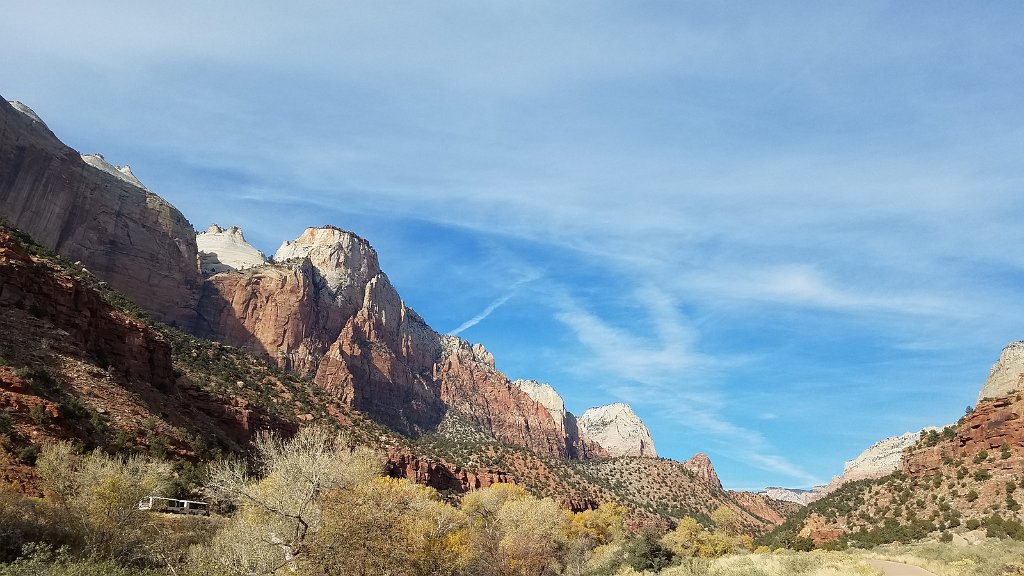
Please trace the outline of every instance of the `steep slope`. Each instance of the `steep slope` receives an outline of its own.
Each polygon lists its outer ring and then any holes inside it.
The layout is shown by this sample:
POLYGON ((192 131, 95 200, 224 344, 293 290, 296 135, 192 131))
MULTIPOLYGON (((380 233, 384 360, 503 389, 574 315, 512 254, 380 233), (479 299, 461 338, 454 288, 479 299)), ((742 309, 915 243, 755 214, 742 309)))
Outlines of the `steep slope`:
POLYGON ((73 261, 80 261, 90 270, 164 321, 183 327, 192 326, 202 278, 199 274, 194 231, 182 214, 168 203, 142 186, 127 167, 118 170, 96 155, 82 156, 59 141, 40 119, 23 104, 13 105, 0 98, 0 215, 12 225, 29 233, 36 241, 73 261))
POLYGON ((683 463, 683 467, 691 472, 697 477, 702 479, 714 488, 722 489, 722 485, 720 481, 709 457, 702 453, 698 453, 683 463))
POLYGON ((614 403, 609 405, 588 409, 578 420, 579 428, 585 436, 593 439, 608 451, 610 456, 639 456, 656 457, 656 451, 649 431, 640 419, 626 403, 614 403))
MULTIPOLYGON (((958 532, 987 525, 994 534, 1011 533, 1024 539, 1024 515, 1017 500, 1018 488, 1024 488, 1024 398, 1019 391, 1005 396, 985 399, 955 424, 941 429, 933 428, 922 431, 916 441, 902 450, 896 470, 887 475, 848 482, 789 520, 775 535, 781 539, 797 535, 810 538, 819 544, 839 537, 870 544, 919 539, 937 531, 958 532)), ((1005 350, 993 373, 1006 364, 1005 350)), ((906 443, 898 440, 890 448, 906 443)))
POLYGON ((1024 390, 1024 342, 1014 342, 1004 348, 979 393, 978 398, 979 402, 987 398, 996 398, 1005 396, 1013 392, 1024 390))
POLYGON ((572 458, 603 454, 601 448, 581 437, 572 420, 555 418, 550 411, 495 368, 492 356, 481 346, 434 332, 414 310, 406 306, 379 266, 376 252, 364 238, 330 226, 306 229, 296 240, 283 243, 270 264, 210 275, 199 303, 199 333, 271 358, 285 368, 314 376, 315 381, 355 408, 406 434, 415 435, 435 430, 449 409, 459 412, 499 440, 533 449, 540 454, 572 458))

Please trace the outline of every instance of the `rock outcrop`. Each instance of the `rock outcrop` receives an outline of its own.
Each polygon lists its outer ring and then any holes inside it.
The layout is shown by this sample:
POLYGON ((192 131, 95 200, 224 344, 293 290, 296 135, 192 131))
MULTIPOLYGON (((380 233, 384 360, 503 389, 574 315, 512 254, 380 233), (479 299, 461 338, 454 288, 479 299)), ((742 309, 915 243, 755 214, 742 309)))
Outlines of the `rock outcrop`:
POLYGON ((1005 396, 1012 392, 1024 390, 1024 342, 1015 342, 1006 346, 1003 350, 980 391, 978 397, 979 402, 987 398, 996 398, 1005 396))
POLYGON ((816 500, 824 495, 824 486, 819 486, 809 490, 803 489, 793 489, 777 487, 769 487, 763 490, 761 493, 776 500, 795 503, 801 505, 806 505, 816 500))
MULTIPOLYGON (((874 444, 864 451, 853 460, 845 462, 843 475, 833 480, 832 484, 839 485, 847 482, 864 479, 879 478, 893 472, 899 468, 901 456, 905 449, 915 444, 921 436, 921 432, 909 432, 901 435, 886 438, 874 444)), ((923 431, 936 430, 936 427, 928 427, 923 431)))
POLYGON ((657 453, 649 431, 640 419, 626 403, 614 403, 609 405, 588 409, 577 421, 583 435, 594 440, 606 450, 609 456, 638 456, 655 457, 657 453))
POLYGON ((932 435, 931 441, 923 441, 904 452, 900 464, 900 469, 910 476, 919 477, 933 474, 947 466, 950 460, 962 460, 987 469, 994 474, 1011 475, 1024 464, 1024 399, 1019 393, 997 398, 988 398, 979 402, 973 411, 962 419, 948 432, 932 435))
POLYGON ((198 333, 270 357, 286 368, 313 375, 318 384, 336 393, 343 401, 398 431, 414 435, 435 429, 449 410, 456 410, 498 440, 531 448, 544 455, 572 458, 606 454, 601 447, 580 436, 571 413, 558 417, 495 368, 493 356, 482 346, 437 333, 403 301, 380 268, 376 253, 367 241, 350 232, 329 226, 305 230, 296 240, 282 243, 272 263, 214 274, 207 279, 199 306, 198 333))
POLYGON ((27 249, 4 231, 0 229, 0 309, 13 308, 28 310, 33 316, 45 319, 53 325, 60 327, 61 345, 79 350, 82 356, 93 358, 102 366, 118 371, 125 380, 150 386, 164 392, 173 391, 174 385, 170 345, 142 324, 117 311, 96 292, 80 282, 48 272, 36 264, 27 249))
POLYGON ((241 229, 235 226, 225 229, 213 224, 204 232, 197 235, 196 240, 199 253, 200 265, 203 274, 210 274, 243 269, 262 265, 266 263, 265 255, 247 242, 241 229))
POLYGON ((698 453, 683 463, 683 467, 691 472, 696 476, 707 483, 714 488, 720 489, 724 489, 709 457, 702 453, 698 453))
POLYGON ((91 271, 164 321, 185 328, 192 326, 201 285, 194 231, 183 215, 171 205, 142 186, 127 167, 117 169, 97 155, 82 156, 62 143, 28 107, 0 100, 0 213, 11 225, 28 233, 36 241, 72 261, 80 261, 91 271))

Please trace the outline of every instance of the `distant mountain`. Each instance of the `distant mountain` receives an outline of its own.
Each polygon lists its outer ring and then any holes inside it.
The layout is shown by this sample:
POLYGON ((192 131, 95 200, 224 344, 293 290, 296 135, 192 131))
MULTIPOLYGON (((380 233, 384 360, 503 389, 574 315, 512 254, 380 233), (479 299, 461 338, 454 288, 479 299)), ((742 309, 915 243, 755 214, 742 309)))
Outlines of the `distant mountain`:
POLYGON ((794 489, 775 487, 769 487, 764 489, 761 493, 778 500, 790 502, 802 505, 806 505, 820 498, 823 494, 821 489, 825 487, 818 487, 811 489, 794 489))

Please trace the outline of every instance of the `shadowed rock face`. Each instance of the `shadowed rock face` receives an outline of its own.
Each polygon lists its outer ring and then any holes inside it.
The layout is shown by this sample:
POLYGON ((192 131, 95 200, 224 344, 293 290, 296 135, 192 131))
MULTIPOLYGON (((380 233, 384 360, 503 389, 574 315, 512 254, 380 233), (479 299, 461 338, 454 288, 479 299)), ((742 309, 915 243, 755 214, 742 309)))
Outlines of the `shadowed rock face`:
POLYGON ((25 105, 15 106, 0 98, 0 213, 11 225, 28 233, 36 241, 72 261, 78 261, 160 319, 176 326, 191 327, 201 286, 194 230, 183 215, 168 203, 142 186, 127 167, 120 169, 109 165, 99 156, 91 155, 86 159, 59 141, 25 105))
POLYGON ((342 400, 398 431, 413 435, 436 429, 448 409, 457 410, 499 440, 528 447, 544 455, 572 458, 606 454, 601 447, 581 437, 573 419, 555 418, 547 408, 518 387, 494 367, 493 357, 481 346, 434 332, 416 312, 407 306, 379 267, 376 252, 365 240, 349 232, 329 227, 306 229, 296 240, 284 243, 274 256, 275 263, 209 276, 199 305, 199 335, 221 340, 273 358, 284 367, 313 375, 317 383, 338 394, 342 400))

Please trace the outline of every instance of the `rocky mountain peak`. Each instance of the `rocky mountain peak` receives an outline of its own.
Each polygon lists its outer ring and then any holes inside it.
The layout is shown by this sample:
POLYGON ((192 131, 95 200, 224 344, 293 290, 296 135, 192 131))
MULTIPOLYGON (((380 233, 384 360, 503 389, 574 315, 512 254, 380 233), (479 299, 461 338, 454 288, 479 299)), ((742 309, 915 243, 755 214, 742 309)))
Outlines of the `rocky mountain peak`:
POLYGON ((609 456, 639 456, 656 457, 656 451, 649 431, 640 418, 636 415, 628 404, 620 402, 588 409, 578 420, 580 431, 586 436, 597 442, 608 451, 609 456))
POLYGON ((532 380, 519 379, 514 381, 513 384, 526 393, 535 401, 539 403, 547 409, 552 414, 553 418, 559 419, 563 418, 566 412, 563 400, 557 392, 552 386, 532 380))
MULTIPOLYGON (((837 479, 841 483, 870 478, 877 478, 889 474, 898 468, 901 456, 904 449, 915 444, 920 437, 921 432, 909 432, 904 434, 887 438, 877 442, 865 450, 853 460, 845 462, 843 475, 837 479)), ((938 430, 934 427, 928 427, 923 431, 938 430)))
POLYGON ((204 274, 212 274, 260 266, 266 263, 265 255, 247 242, 241 229, 235 226, 225 229, 213 223, 206 231, 197 235, 196 240, 199 253, 201 268, 204 274))
POLYGON ((33 121, 38 123, 43 127, 48 129, 45 123, 30 107, 19 101, 8 101, 12 108, 23 114, 33 121))
POLYGON ((376 252, 366 240, 353 233, 331 226, 307 228, 296 240, 283 242, 273 257, 276 262, 285 262, 298 259, 308 259, 324 281, 328 290, 339 300, 361 301, 363 289, 370 280, 381 273, 376 252))
POLYGON ((723 488, 711 461, 709 457, 703 453, 698 453, 682 464, 684 468, 706 482, 711 486, 719 489, 723 488))
POLYGON ((979 393, 978 401, 988 398, 996 398, 1005 396, 1014 391, 1024 389, 1024 342, 1014 342, 1004 348, 979 393))
POLYGON ((144 190, 149 191, 142 183, 132 172, 130 166, 126 165, 120 167, 107 162, 102 154, 82 154, 80 158, 88 164, 122 180, 138 187, 144 190))

